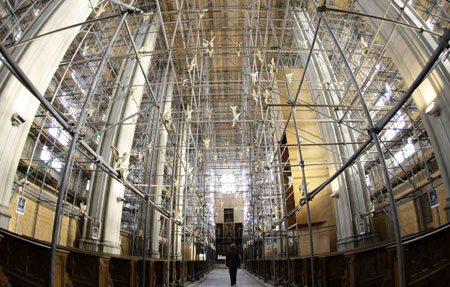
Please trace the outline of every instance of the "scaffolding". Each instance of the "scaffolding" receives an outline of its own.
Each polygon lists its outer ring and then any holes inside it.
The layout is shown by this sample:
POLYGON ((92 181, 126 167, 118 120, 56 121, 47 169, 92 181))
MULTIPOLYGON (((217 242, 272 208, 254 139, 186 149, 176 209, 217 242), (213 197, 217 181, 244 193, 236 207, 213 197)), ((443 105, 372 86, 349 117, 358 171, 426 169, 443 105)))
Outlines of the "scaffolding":
MULTIPOLYGON (((237 1, 142 0, 126 3, 119 1, 99 1, 87 21, 78 25, 81 29, 67 51, 45 93, 39 93, 11 56, 11 52, 44 35, 29 39, 20 38, 50 1, 14 1, 6 0, 1 12, 2 63, 42 102, 30 131, 19 165, 13 194, 26 195, 44 206, 55 209, 56 216, 52 243, 54 253, 58 244, 68 244, 84 234, 72 234, 68 227, 67 243, 61 243, 62 215, 75 219, 71 224, 93 217, 89 210, 102 209, 102 205, 87 208, 97 186, 90 183, 95 176, 112 178, 125 186, 120 230, 132 239, 131 255, 147 257, 151 229, 160 226, 157 232, 160 256, 170 261, 188 256, 212 260, 216 257, 216 224, 221 194, 231 194, 242 200, 243 226, 242 245, 244 258, 283 258, 307 254, 311 256, 311 272, 314 279, 314 242, 317 235, 325 233, 334 238, 339 231, 336 224, 313 226, 315 198, 334 183, 354 184, 347 189, 357 190, 352 207, 360 235, 370 232, 374 216, 387 213, 394 227, 401 287, 404 283, 404 266, 397 208, 413 200, 427 202, 428 194, 436 191, 440 175, 428 135, 411 95, 423 80, 446 56, 449 37, 449 3, 445 1, 390 1, 384 16, 360 13, 355 1, 287 1, 245 0, 237 1), (426 35, 438 42, 435 52, 412 86, 407 86, 388 52, 390 43, 399 28, 413 30, 426 35), (119 161, 103 157, 102 146, 107 135, 126 125, 135 126, 133 141, 126 166, 119 166, 119 161), (136 103, 138 111, 122 119, 115 109, 139 88, 143 90, 142 100, 136 103), (145 79, 144 86, 124 86, 123 79, 135 63, 145 79), (140 50, 144 35, 155 32, 157 39, 153 51, 140 50), (425 25, 407 20, 411 11, 422 18, 425 25), (385 25, 393 28, 386 41, 379 35, 385 25), (398 19, 389 18, 389 9, 402 8, 398 19), (154 32, 149 30, 155 18, 160 21, 160 28, 154 32), (380 23, 376 30, 367 22, 373 18, 380 23), (146 58, 150 61, 146 70, 141 63, 146 58), (185 253, 190 243, 192 254, 185 253), (162 137, 167 137, 166 143, 160 145, 162 137), (312 159, 311 153, 322 155, 312 159)), ((332 198, 339 198, 339 188, 333 187, 332 198)), ((61 27, 56 33, 73 27, 61 27)), ((142 279, 146 271, 143 263, 142 279)), ((16 217, 16 230, 20 219, 16 217)))

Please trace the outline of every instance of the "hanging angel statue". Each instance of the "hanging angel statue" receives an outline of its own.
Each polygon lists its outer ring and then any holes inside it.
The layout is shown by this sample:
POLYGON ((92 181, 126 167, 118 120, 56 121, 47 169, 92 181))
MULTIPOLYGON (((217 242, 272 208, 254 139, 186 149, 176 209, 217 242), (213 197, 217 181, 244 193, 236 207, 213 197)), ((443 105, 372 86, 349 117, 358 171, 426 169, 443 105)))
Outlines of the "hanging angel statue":
POLYGON ((199 150, 197 154, 197 158, 199 163, 202 163, 203 158, 202 157, 202 152, 199 150))
POLYGON ((211 140, 209 139, 211 138, 205 138, 207 139, 203 139, 203 141, 205 149, 209 149, 209 145, 211 140))
POLYGON ((190 105, 187 105, 187 107, 185 113, 186 122, 190 123, 189 122, 191 121, 192 115, 193 110, 191 108, 190 110, 190 105))
POLYGON ((170 108, 168 109, 166 109, 163 115, 163 119, 167 127, 168 131, 172 130, 171 129, 172 119, 172 109, 170 108))
POLYGON ((192 181, 193 177, 192 170, 193 172, 193 168, 192 167, 188 167, 187 171, 187 175, 190 180, 192 181))
POLYGON ((301 40, 297 40, 297 41, 300 45, 301 48, 306 49, 308 48, 307 41, 301 40))
POLYGON ((256 54, 256 55, 259 60, 262 66, 264 60, 261 52, 259 49, 257 49, 256 54))
POLYGON ((230 106, 231 111, 232 109, 233 117, 233 122, 232 127, 235 127, 236 122, 239 120, 240 113, 237 113, 236 108, 237 110, 237 106, 230 106))
POLYGON ((271 58, 271 63, 269 64, 268 65, 270 76, 273 79, 275 75, 276 70, 276 66, 274 58, 271 58))
POLYGON ((243 42, 241 41, 239 44, 234 41, 231 39, 232 43, 233 42, 237 49, 236 48, 236 52, 238 56, 239 57, 240 57, 241 51, 241 46, 243 42))
POLYGON ((253 73, 250 73, 253 85, 256 85, 258 73, 258 71, 257 71, 253 73))
POLYGON ((193 71, 194 67, 198 66, 197 65, 197 61, 195 57, 194 57, 188 66, 188 71, 191 72, 193 71))
POLYGON ((289 188, 293 186, 294 176, 294 174, 292 174, 292 175, 288 177, 288 184, 289 188))
MULTIPOLYGON (((303 185, 304 184, 299 184, 299 188, 301 196, 305 196, 305 189, 303 185)), ((306 188, 309 189, 309 185, 311 184, 307 183, 306 184, 306 188)))
POLYGON ((216 37, 215 35, 209 42, 207 39, 203 39, 203 47, 206 48, 207 53, 208 51, 209 57, 212 57, 212 55, 214 51, 214 41, 216 37))
POLYGON ((254 99, 256 105, 258 102, 258 95, 255 89, 253 89, 252 94, 253 99, 254 99))
POLYGON ((290 74, 286 74, 286 78, 289 85, 292 81, 293 73, 288 73, 290 74))
POLYGON ((97 18, 106 11, 106 5, 109 3, 103 0, 97 4, 97 7, 92 7, 93 10, 95 14, 95 18, 97 18))
POLYGON ((198 12, 199 18, 200 19, 202 19, 204 16, 206 11, 207 13, 208 9, 203 9, 198 12))
POLYGON ((271 103, 271 96, 269 90, 265 89, 264 94, 264 96, 265 104, 268 105, 271 103))
POLYGON ((115 165, 115 170, 118 174, 120 179, 125 180, 127 176, 128 172, 127 154, 125 151, 121 156, 120 154, 116 147, 112 146, 111 147, 115 165))
POLYGON ((182 222, 182 214, 178 211, 175 212, 175 216, 174 216, 176 221, 181 222, 182 222))
POLYGON ((362 35, 360 42, 360 46, 362 53, 364 56, 368 56, 368 51, 369 53, 368 46, 368 45, 363 36, 362 35))

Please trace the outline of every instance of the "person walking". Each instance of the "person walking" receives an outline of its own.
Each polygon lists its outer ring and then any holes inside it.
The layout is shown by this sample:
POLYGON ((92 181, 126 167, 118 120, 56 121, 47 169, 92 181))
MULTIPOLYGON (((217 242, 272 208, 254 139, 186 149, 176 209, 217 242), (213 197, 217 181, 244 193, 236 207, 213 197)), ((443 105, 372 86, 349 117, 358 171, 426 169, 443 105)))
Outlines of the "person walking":
POLYGON ((236 280, 237 270, 240 266, 240 255, 236 249, 236 245, 233 243, 229 246, 231 246, 231 250, 227 252, 226 259, 226 265, 229 269, 231 283, 231 287, 236 285, 236 280))

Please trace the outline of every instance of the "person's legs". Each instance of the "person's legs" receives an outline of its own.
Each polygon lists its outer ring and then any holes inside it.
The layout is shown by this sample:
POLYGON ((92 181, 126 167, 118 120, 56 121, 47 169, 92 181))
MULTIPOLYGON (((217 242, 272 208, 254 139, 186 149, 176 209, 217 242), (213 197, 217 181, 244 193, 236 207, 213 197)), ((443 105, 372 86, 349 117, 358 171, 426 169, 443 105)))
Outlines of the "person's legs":
POLYGON ((235 285, 236 284, 236 280, 237 268, 234 268, 230 267, 229 269, 230 277, 231 285, 235 285))

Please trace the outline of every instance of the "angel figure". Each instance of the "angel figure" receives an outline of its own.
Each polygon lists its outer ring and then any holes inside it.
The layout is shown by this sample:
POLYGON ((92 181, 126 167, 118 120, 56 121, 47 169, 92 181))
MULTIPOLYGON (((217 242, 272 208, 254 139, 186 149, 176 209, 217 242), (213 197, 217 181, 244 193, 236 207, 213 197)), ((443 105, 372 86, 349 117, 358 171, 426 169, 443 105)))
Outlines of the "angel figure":
POLYGON ((216 155, 213 156, 214 161, 217 161, 218 160, 218 156, 216 155))
POLYGON ((203 39, 203 47, 206 48, 207 53, 208 51, 209 57, 212 57, 212 53, 214 52, 214 41, 216 37, 215 35, 210 41, 209 41, 205 39, 203 39))
POLYGON ((144 159, 144 154, 140 152, 139 151, 137 157, 138 163, 142 163, 144 159))
POLYGON ((344 35, 348 36, 347 37, 351 35, 351 31, 346 27, 344 27, 343 31, 342 31, 344 35))
POLYGON ((86 214, 87 205, 83 202, 81 202, 80 205, 80 211, 82 214, 86 214))
POLYGON ((288 184, 289 188, 293 186, 294 176, 294 174, 292 174, 292 175, 288 177, 288 184))
POLYGON ((240 113, 236 113, 238 114, 234 114, 233 117, 233 122, 232 127, 235 127, 236 122, 240 120, 239 119, 240 113))
POLYGON ((93 8, 95 14, 95 18, 97 18, 102 14, 105 12, 106 8, 106 6, 108 3, 104 1, 100 1, 97 5, 98 6, 93 8), (104 2, 106 3, 103 3, 104 2))
POLYGON ((269 165, 273 162, 274 158, 275 152, 274 153, 270 153, 268 157, 268 165, 269 165))
POLYGON ((197 158, 199 163, 202 163, 202 152, 199 150, 197 154, 197 158))
POLYGON ((190 79, 184 79, 182 82, 182 87, 184 88, 189 80, 190 79))
POLYGON ((88 42, 86 41, 83 46, 83 48, 81 48, 81 53, 84 55, 86 55, 89 50, 90 47, 88 46, 88 42))
POLYGON ((171 108, 167 109, 166 109, 163 114, 163 119, 166 124, 168 127, 169 130, 170 128, 170 127, 172 120, 172 112, 171 108))
POLYGON ((253 89, 252 94, 252 96, 256 104, 258 103, 258 97, 257 93, 255 89, 253 89))
POLYGON ((117 172, 120 179, 125 180, 127 176, 128 170, 127 158, 127 154, 125 151, 121 156, 120 154, 116 147, 112 146, 111 147, 115 165, 115 171, 117 172))
POLYGON ((258 71, 254 72, 256 73, 250 73, 252 80, 253 85, 256 85, 258 73, 258 71))
POLYGON ((273 59, 272 57, 271 62, 272 63, 268 64, 269 71, 271 78, 274 78, 276 70, 276 66, 274 58, 273 59))
POLYGON ((92 103, 91 102, 88 106, 88 109, 87 113, 86 118, 91 118, 94 113, 95 113, 96 109, 92 103))
POLYGON ((190 122, 192 117, 192 113, 193 111, 194 110, 190 109, 190 105, 187 105, 187 107, 185 113, 186 122, 190 122))
POLYGON ((234 41, 231 39, 232 43, 233 42, 237 49, 236 52, 238 56, 239 57, 240 57, 241 51, 241 46, 243 42, 241 41, 239 44, 234 41))
POLYGON ((237 106, 230 106, 231 111, 232 109, 233 117, 233 122, 232 127, 235 127, 236 122, 239 120, 240 113, 238 113, 236 112, 237 106))
POLYGON ((368 46, 368 45, 363 36, 361 37, 360 46, 361 50, 364 56, 368 56, 368 51, 369 53, 368 46))
POLYGON ((209 145, 211 140, 209 139, 211 138, 205 138, 207 139, 203 139, 203 141, 205 149, 209 149, 209 145))
POLYGON ((208 111, 208 117, 210 121, 211 119, 213 110, 211 107, 208 111))
POLYGON ((188 71, 191 72, 193 71, 194 67, 198 66, 197 65, 197 61, 195 57, 194 57, 190 63, 188 67, 188 71))
POLYGON ((259 49, 257 49, 256 54, 256 55, 259 60, 262 66, 264 60, 261 52, 259 49))
POLYGON ((255 172, 259 170, 259 163, 260 162, 256 161, 254 163, 254 170, 255 172))
MULTIPOLYGON (((304 184, 299 184, 299 189, 302 196, 305 196, 305 189, 303 185, 304 184)), ((306 186, 307 189, 309 189, 309 183, 307 183, 306 186)))
POLYGON ((344 90, 344 82, 342 81, 338 82, 336 84, 337 89, 342 90, 344 90))
POLYGON ((306 49, 308 48, 307 41, 301 40, 297 40, 301 47, 301 48, 306 49))
POLYGON ((176 211, 175 214, 175 220, 181 222, 182 220, 182 216, 180 212, 178 211, 176 211))
POLYGON ((292 81, 293 73, 288 73, 290 74, 286 74, 286 78, 289 85, 292 81))
POLYGON ((200 19, 202 19, 204 16, 206 11, 207 13, 208 9, 203 9, 199 11, 198 14, 200 19))
POLYGON ((244 158, 244 153, 242 152, 237 153, 239 154, 239 158, 242 159, 244 158))
POLYGON ((265 88, 264 95, 265 104, 268 105, 270 104, 271 100, 270 92, 266 89, 265 88))
POLYGON ((193 168, 192 167, 188 167, 187 171, 187 175, 190 180, 192 181, 193 177, 192 170, 193 172, 193 168))

